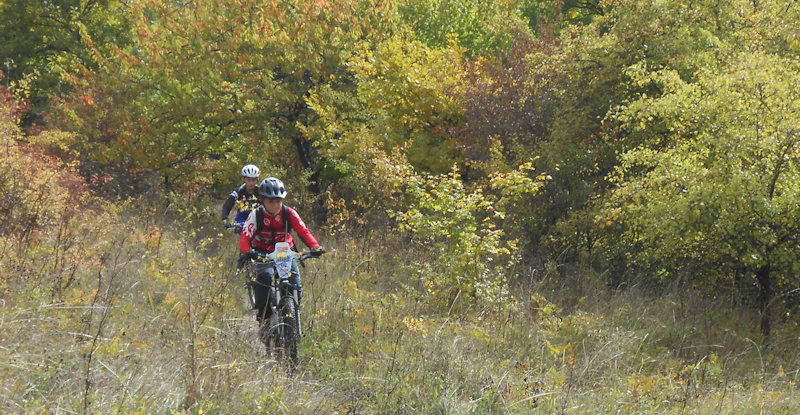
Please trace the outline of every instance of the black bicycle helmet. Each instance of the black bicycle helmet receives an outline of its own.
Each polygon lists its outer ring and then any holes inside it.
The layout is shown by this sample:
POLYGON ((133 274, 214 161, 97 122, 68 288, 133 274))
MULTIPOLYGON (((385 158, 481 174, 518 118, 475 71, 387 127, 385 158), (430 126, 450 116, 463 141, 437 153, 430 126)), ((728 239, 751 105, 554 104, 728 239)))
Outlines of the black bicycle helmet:
POLYGON ((269 198, 278 198, 282 199, 286 197, 287 192, 283 183, 278 178, 270 177, 263 180, 260 184, 258 188, 258 195, 262 197, 269 198))

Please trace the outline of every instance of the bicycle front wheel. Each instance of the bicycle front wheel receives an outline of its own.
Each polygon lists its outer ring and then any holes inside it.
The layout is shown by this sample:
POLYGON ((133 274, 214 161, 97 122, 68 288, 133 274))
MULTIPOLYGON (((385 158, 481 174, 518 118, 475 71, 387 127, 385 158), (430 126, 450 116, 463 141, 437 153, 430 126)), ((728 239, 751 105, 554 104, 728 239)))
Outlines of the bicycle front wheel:
POLYGON ((284 355, 291 367, 297 362, 300 337, 299 333, 299 317, 297 313, 296 305, 293 298, 286 297, 281 300, 280 311, 282 341, 284 349, 284 355))
POLYGON ((253 283, 248 283, 247 285, 246 283, 248 294, 247 292, 249 303, 249 305, 251 310, 256 309, 256 299, 255 288, 253 283))

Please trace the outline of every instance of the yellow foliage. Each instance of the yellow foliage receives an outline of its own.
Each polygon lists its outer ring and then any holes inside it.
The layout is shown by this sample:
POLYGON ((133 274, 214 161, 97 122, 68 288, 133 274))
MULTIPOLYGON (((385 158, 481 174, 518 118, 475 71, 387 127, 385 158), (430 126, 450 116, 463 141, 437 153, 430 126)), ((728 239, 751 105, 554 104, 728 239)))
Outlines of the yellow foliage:
POLYGON ((403 322, 408 329, 412 332, 417 333, 424 335, 428 333, 428 328, 426 323, 424 319, 412 317, 405 316, 403 322))

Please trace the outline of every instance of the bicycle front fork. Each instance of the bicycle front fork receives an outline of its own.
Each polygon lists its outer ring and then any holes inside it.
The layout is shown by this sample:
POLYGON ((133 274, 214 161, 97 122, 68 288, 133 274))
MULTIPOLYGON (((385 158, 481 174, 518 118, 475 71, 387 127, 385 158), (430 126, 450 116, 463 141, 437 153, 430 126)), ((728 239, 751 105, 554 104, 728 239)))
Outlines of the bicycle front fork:
POLYGON ((302 337, 302 330, 301 317, 300 302, 301 294, 296 288, 294 291, 294 297, 296 300, 296 312, 298 334, 299 337, 302 337))

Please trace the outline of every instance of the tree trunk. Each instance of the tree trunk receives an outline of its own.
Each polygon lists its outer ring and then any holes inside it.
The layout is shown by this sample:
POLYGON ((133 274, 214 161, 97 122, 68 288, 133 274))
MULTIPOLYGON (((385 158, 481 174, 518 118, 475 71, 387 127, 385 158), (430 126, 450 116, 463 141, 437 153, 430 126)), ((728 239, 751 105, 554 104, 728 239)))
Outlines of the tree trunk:
POLYGON ((771 328, 771 303, 773 296, 773 290, 771 278, 771 269, 770 265, 766 265, 756 270, 756 277, 759 289, 758 302, 759 310, 761 314, 761 331, 765 345, 769 343, 771 328))

